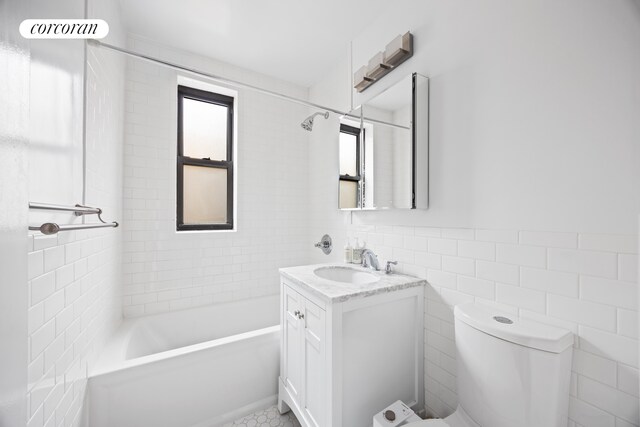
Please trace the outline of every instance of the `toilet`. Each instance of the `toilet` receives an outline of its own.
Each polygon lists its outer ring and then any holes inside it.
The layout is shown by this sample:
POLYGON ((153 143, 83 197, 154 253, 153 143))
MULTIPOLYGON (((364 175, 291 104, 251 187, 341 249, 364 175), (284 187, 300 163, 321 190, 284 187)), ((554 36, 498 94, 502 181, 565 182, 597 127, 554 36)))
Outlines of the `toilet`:
POLYGON ((568 420, 569 395, 572 355, 573 335, 570 331, 532 321, 521 319, 470 303, 455 306, 455 337, 457 353, 457 385, 459 404, 457 410, 446 419, 413 421, 410 417, 399 423, 389 422, 384 416, 374 419, 374 426, 439 427, 566 427, 568 420))

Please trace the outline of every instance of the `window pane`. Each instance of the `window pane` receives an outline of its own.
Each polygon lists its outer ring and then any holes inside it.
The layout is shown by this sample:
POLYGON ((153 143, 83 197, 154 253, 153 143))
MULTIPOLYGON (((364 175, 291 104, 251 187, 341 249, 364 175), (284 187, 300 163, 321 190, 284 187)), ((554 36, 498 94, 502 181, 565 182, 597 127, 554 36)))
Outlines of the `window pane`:
POLYGON ((184 224, 214 224, 227 223, 227 169, 185 165, 183 171, 183 220, 184 224))
POLYGON ((344 209, 356 208, 358 199, 358 182, 352 181, 340 180, 339 185, 339 208, 344 209))
POLYGON ((208 158, 212 160, 229 160, 227 157, 227 121, 228 107, 183 97, 183 99, 183 113, 182 117, 183 125, 183 155, 186 156, 199 159, 208 158))
POLYGON ((357 138, 355 135, 342 132, 341 131, 339 144, 340 146, 340 175, 344 175, 357 176, 357 138))

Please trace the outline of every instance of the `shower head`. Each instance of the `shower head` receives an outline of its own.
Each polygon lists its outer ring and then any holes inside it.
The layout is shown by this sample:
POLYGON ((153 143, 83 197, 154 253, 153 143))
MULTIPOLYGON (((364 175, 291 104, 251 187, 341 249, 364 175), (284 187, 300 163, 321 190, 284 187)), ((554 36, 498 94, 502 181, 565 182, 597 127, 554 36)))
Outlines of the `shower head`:
POLYGON ((319 112, 315 113, 308 117, 301 123, 301 127, 306 130, 308 131, 312 131, 313 127, 314 119, 315 116, 319 115, 323 115, 325 119, 329 119, 329 113, 328 111, 324 113, 319 112))

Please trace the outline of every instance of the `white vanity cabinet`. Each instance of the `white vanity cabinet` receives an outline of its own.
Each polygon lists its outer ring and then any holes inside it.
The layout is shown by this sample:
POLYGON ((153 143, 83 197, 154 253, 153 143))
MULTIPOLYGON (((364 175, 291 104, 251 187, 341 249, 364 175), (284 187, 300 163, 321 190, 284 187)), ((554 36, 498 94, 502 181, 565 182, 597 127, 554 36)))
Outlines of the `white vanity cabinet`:
MULTIPOLYGON (((423 358, 423 313, 424 281, 408 276, 378 273, 378 280, 375 284, 356 285, 323 279, 313 274, 314 269, 327 265, 294 267, 281 269, 281 364, 278 404, 281 413, 292 409, 303 427, 371 427, 373 414, 400 398, 416 410, 422 410, 424 405, 423 358)), ((345 268, 339 265, 329 267, 345 268)))
POLYGON ((325 407, 324 383, 325 371, 325 310, 307 299, 287 285, 283 287, 283 308, 281 368, 281 378, 291 396, 312 426, 324 426, 322 418, 325 407))

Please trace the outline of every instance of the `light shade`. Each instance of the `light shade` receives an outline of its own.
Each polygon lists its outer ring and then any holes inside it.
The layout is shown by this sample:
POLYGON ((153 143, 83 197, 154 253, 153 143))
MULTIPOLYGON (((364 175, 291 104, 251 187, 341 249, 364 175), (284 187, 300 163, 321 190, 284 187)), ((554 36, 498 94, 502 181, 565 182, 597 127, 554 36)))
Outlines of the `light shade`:
POLYGON ((400 35, 395 38, 386 46, 384 54, 384 62, 390 65, 394 66, 398 65, 402 62, 409 56, 412 54, 412 36, 410 32, 408 32, 403 35, 400 35))

